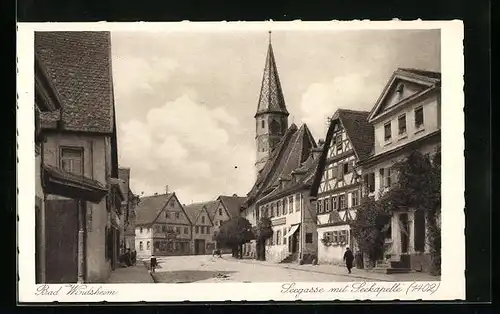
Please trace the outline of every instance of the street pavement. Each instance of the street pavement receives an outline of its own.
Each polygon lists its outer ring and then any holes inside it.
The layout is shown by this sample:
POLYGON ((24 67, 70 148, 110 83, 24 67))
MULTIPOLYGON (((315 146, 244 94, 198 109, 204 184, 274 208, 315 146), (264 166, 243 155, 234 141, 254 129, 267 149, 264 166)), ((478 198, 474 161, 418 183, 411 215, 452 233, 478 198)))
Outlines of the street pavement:
POLYGON ((247 260, 237 260, 226 254, 221 258, 208 255, 199 255, 197 256, 181 256, 157 257, 158 267, 153 275, 155 282, 160 283, 189 283, 193 282, 202 283, 233 282, 284 282, 288 281, 299 282, 341 282, 364 281, 416 281, 420 280, 437 281, 440 277, 433 277, 426 274, 417 273, 390 275, 362 270, 353 269, 351 274, 347 274, 347 270, 343 267, 332 265, 317 265, 275 264, 263 261, 247 260))

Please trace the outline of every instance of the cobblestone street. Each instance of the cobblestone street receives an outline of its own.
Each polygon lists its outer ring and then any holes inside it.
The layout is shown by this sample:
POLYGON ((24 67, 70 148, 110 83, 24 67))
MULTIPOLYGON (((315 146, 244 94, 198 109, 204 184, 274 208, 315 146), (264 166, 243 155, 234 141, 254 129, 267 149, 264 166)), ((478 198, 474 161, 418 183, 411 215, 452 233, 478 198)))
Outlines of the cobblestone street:
POLYGON ((352 274, 348 275, 345 268, 333 265, 316 265, 280 264, 251 260, 237 260, 226 254, 221 258, 204 255, 197 256, 184 256, 158 257, 159 266, 153 276, 157 283, 189 283, 193 282, 202 283, 229 282, 279 282, 283 281, 308 282, 389 281, 415 281, 422 280, 437 281, 440 277, 434 277, 421 273, 417 273, 390 275, 354 269, 352 274))

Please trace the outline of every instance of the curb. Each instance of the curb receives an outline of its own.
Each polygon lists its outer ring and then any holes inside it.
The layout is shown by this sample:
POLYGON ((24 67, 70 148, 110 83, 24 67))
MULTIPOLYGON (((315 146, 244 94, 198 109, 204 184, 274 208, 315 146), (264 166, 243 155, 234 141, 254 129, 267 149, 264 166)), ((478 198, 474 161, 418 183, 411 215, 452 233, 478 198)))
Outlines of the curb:
POLYGON ((290 269, 306 272, 311 272, 315 273, 331 275, 347 277, 351 277, 363 279, 373 281, 378 281, 393 282, 393 280, 385 279, 376 279, 368 277, 350 274, 331 273, 323 271, 313 270, 302 269, 293 267, 286 267, 288 266, 282 267, 277 265, 271 264, 270 264, 247 262, 243 260, 233 259, 232 260, 239 262, 248 264, 261 265, 269 267, 277 267, 281 268, 290 269))

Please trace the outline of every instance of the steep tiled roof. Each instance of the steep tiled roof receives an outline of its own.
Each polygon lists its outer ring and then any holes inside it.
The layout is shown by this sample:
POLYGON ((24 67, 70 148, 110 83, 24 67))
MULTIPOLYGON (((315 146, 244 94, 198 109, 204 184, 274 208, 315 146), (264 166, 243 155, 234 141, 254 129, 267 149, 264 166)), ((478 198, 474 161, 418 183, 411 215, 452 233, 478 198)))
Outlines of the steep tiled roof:
POLYGON ((81 32, 75 31, 73 32, 35 32, 35 50, 38 57, 45 67, 54 87, 60 96, 63 108, 53 113, 42 113, 42 126, 51 127, 61 118, 65 130, 107 133, 113 133, 113 88, 111 68, 110 32, 81 32))
POLYGON ((152 196, 142 197, 136 210, 136 225, 150 224, 154 222, 162 210, 174 194, 175 193, 169 193, 167 194, 158 195, 152 196))
POLYGON ((266 60, 262 82, 260 95, 256 115, 268 112, 282 113, 288 116, 289 114, 286 108, 284 97, 279 77, 273 50, 271 42, 269 42, 268 50, 266 60))
POLYGON ((311 154, 308 159, 292 172, 303 174, 296 182, 289 183, 287 187, 281 188, 277 185, 272 192, 266 195, 258 201, 267 201, 279 197, 296 190, 301 189, 307 188, 311 186, 315 177, 319 163, 319 158, 313 158, 313 154, 311 154))
POLYGON ((368 121, 369 111, 358 111, 342 109, 338 109, 335 116, 338 116, 350 140, 359 159, 362 160, 369 156, 374 144, 374 127, 368 121))
POLYGON ((287 178, 291 179, 291 173, 305 162, 309 156, 312 148, 317 148, 316 142, 306 124, 302 125, 298 131, 295 124, 292 124, 283 137, 277 147, 272 153, 268 161, 259 175, 254 186, 248 195, 247 205, 255 202, 257 198, 260 198, 271 192, 274 188, 278 186, 280 178, 287 178))
POLYGON ((200 213, 203 209, 204 208, 206 208, 210 220, 212 220, 211 213, 211 212, 218 202, 219 201, 209 201, 207 202, 203 202, 195 203, 188 205, 184 206, 184 209, 190 220, 193 224, 196 222, 196 219, 200 213))
POLYGON ((231 217, 231 218, 239 216, 241 207, 246 200, 247 199, 246 197, 232 196, 219 196, 219 198, 218 198, 223 204, 229 213, 231 217))

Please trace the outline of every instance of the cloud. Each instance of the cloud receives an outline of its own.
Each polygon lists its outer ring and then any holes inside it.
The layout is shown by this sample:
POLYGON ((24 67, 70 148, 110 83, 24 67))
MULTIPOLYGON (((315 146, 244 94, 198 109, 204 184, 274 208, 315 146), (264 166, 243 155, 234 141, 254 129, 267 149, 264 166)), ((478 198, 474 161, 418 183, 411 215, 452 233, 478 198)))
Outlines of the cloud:
POLYGON ((114 87, 117 95, 123 98, 127 96, 138 92, 145 93, 154 93, 154 84, 167 82, 172 74, 178 69, 179 65, 175 60, 167 58, 143 58, 131 55, 116 55, 113 59, 113 65, 114 87))
POLYGON ((194 95, 184 95, 170 102, 166 102, 163 106, 149 110, 144 121, 132 120, 121 124, 119 140, 120 164, 132 168, 131 183, 135 193, 145 192, 145 194, 162 193, 166 184, 170 189, 179 193, 179 197, 186 197, 180 202, 203 201, 213 199, 219 195, 237 193, 242 196, 247 192, 254 180, 254 167, 253 148, 243 144, 237 145, 229 144, 231 131, 226 130, 239 125, 238 119, 230 114, 221 107, 211 108, 194 100, 194 95))
POLYGON ((356 73, 336 77, 329 81, 312 83, 301 96, 300 109, 302 113, 302 119, 305 124, 306 122, 317 139, 326 137, 327 118, 333 115, 337 109, 342 108, 357 110, 367 110, 372 102, 374 102, 381 90, 380 85, 371 83, 369 73, 358 72, 356 73))

